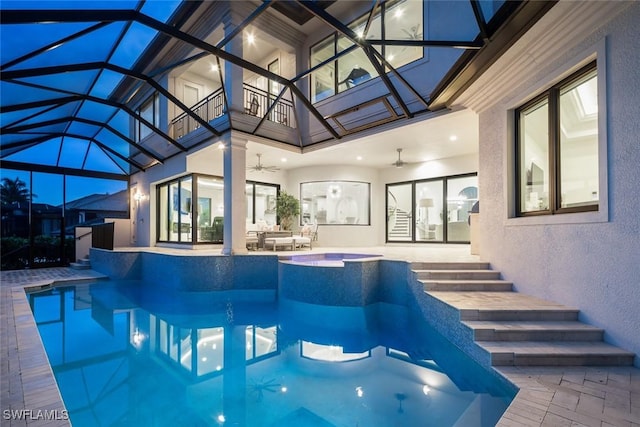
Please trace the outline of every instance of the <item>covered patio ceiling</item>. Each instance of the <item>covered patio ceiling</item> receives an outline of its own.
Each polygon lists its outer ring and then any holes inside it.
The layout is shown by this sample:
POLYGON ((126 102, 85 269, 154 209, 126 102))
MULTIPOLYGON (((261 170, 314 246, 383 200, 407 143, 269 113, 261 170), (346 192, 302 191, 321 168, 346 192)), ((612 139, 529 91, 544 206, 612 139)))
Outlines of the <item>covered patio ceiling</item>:
MULTIPOLYGON (((553 6, 554 1, 507 1, 491 16, 485 16, 486 2, 469 0, 469 34, 475 35, 467 40, 430 39, 426 32, 422 40, 371 40, 360 38, 347 25, 332 14, 344 8, 346 3, 326 1, 247 2, 251 10, 232 34, 214 45, 193 35, 190 17, 209 6, 210 2, 130 0, 83 2, 53 1, 3 1, 1 17, 0 90, 0 158, 3 168, 9 168, 106 177, 120 177, 145 170, 193 147, 187 148, 129 107, 127 103, 136 92, 150 86, 192 118, 215 137, 230 129, 218 129, 201 119, 158 83, 160 77, 184 62, 150 68, 151 59, 166 44, 178 43, 200 51, 198 57, 210 56, 237 65, 258 75, 279 82, 285 90, 291 91, 295 103, 303 108, 329 132, 335 142, 348 135, 329 121, 296 85, 319 66, 306 69, 293 78, 287 79, 245 59, 226 52, 223 47, 264 14, 276 14, 303 32, 315 31, 318 25, 326 26, 349 39, 353 44, 352 49, 362 49, 395 103, 399 124, 416 116, 446 108, 531 26, 553 6), (430 93, 418 93, 401 69, 395 70, 375 48, 381 46, 418 46, 456 50, 460 54, 430 93), (163 140, 163 148, 140 144, 130 137, 130 125, 134 119, 148 127, 163 140), (422 107, 413 110, 407 106, 416 99, 422 107)), ((369 1, 369 21, 384 1, 369 1)), ((325 62, 344 55, 344 50, 325 62)))

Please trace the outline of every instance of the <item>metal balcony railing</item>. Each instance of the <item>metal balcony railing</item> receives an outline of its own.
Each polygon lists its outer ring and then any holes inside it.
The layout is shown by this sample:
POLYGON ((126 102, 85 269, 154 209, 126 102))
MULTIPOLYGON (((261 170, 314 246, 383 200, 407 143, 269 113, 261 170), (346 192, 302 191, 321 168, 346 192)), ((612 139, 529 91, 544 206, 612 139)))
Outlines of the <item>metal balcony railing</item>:
MULTIPOLYGON (((208 122, 223 115, 225 112, 224 93, 221 87, 202 100, 189 109, 204 121, 208 122)), ((170 126, 171 130, 170 134, 174 139, 178 139, 199 128, 200 124, 192 117, 185 112, 177 117, 172 121, 170 126)))
MULTIPOLYGON (((270 95, 265 91, 244 83, 243 87, 244 97, 245 113, 254 116, 261 118, 265 115, 268 109, 269 105, 275 101, 276 95, 270 95)), ((221 87, 190 108, 192 112, 202 119, 207 122, 219 117, 226 113, 225 108, 224 93, 221 87)), ((290 100, 284 99, 280 99, 269 114, 267 120, 284 125, 288 127, 295 128, 295 121, 293 108, 293 104, 290 100)), ((170 134, 174 139, 178 139, 199 128, 200 124, 192 117, 185 112, 171 121, 170 128, 170 134)))
MULTIPOLYGON (((274 102, 277 97, 276 95, 271 95, 266 91, 247 84, 243 84, 244 99, 245 113, 260 118, 264 117, 268 110, 270 105, 274 102)), ((295 121, 293 103, 289 100, 281 98, 276 104, 269 114, 266 120, 281 124, 288 127, 295 128, 295 121)))

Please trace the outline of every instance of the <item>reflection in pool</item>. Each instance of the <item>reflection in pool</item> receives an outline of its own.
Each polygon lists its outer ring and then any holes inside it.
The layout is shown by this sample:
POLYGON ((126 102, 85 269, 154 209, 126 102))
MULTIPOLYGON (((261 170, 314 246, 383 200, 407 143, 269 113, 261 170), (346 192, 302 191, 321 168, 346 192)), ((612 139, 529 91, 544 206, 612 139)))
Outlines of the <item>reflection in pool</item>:
POLYGON ((514 396, 514 389, 490 373, 483 370, 418 319, 407 308, 381 303, 363 307, 325 307, 289 301, 277 301, 273 295, 214 293, 168 294, 138 282, 100 282, 52 289, 28 295, 35 318, 73 426, 113 425, 266 426, 493 426, 514 396))

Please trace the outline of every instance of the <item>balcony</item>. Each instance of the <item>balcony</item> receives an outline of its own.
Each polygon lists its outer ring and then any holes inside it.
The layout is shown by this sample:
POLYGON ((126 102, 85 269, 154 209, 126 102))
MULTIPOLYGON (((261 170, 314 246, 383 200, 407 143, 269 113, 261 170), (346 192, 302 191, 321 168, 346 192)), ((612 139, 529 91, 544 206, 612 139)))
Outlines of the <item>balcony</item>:
MULTIPOLYGON (((243 83, 244 114, 262 119, 267 113, 270 105, 276 99, 277 95, 271 95, 266 91, 243 83)), ((223 116, 226 112, 225 98, 222 88, 219 88, 190 108, 201 119, 208 122, 223 116)), ((266 120, 291 128, 295 128, 295 120, 293 102, 287 99, 280 99, 266 117, 266 120)), ((202 127, 192 116, 186 113, 182 113, 170 122, 169 134, 177 140, 202 127)))
MULTIPOLYGON (((190 108, 196 115, 205 121, 208 122, 222 116, 225 112, 224 91, 219 88, 190 108)), ((179 139, 200 127, 200 124, 191 116, 184 112, 171 121, 169 128, 169 133, 175 140, 179 139)))
MULTIPOLYGON (((269 94, 268 92, 245 83, 243 84, 244 104, 246 114, 260 118, 264 117, 267 113, 271 104, 275 101, 278 95, 269 94)), ((266 120, 292 128, 296 128, 295 122, 294 109, 292 101, 287 99, 280 99, 268 114, 266 120)))

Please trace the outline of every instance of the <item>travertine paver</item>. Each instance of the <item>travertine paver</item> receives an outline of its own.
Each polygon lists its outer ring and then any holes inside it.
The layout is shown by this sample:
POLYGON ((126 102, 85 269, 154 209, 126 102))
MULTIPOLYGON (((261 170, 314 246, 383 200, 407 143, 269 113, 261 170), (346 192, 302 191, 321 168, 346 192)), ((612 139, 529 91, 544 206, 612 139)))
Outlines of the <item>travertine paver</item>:
MULTIPOLYGON (((521 426, 569 427, 592 426, 640 427, 640 370, 630 367, 502 367, 496 369, 521 389, 497 425, 502 427, 521 426)), ((1 350, 0 367, 1 373, 0 402, 1 410, 10 409, 57 409, 64 408, 43 348, 23 290, 25 285, 44 285, 56 281, 91 279, 100 275, 90 270, 77 271, 66 268, 0 272, 0 340, 1 350)), ((2 420, 1 425, 16 426, 69 426, 66 420, 42 421, 2 420)), ((409 249, 407 260, 425 256, 409 249)), ((397 259, 402 258, 402 250, 393 247, 392 256, 397 259)), ((380 254, 383 249, 375 248, 380 254)))
POLYGON ((73 281, 92 280, 103 276, 91 270, 78 271, 67 268, 52 268, 35 270, 3 271, 0 275, 0 426, 45 426, 50 427, 69 426, 64 406, 26 297, 24 287, 44 286, 57 281, 73 281))

